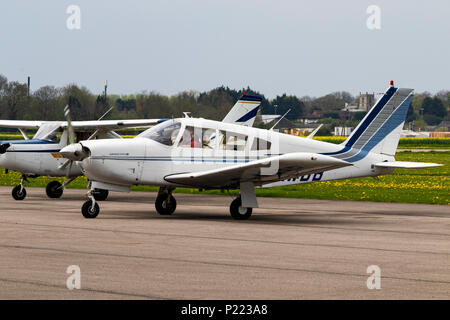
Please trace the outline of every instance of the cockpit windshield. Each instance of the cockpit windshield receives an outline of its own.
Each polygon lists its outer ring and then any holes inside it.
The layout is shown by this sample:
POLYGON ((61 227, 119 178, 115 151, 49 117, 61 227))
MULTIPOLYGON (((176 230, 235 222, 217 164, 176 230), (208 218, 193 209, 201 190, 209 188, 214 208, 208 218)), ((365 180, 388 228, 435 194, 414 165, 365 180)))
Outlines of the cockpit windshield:
POLYGON ((174 120, 168 120, 147 130, 138 135, 137 137, 147 138, 168 146, 172 146, 176 139, 181 127, 181 123, 174 120))
POLYGON ((50 141, 54 143, 59 143, 60 141, 63 130, 60 123, 56 122, 54 123, 45 123, 41 125, 39 129, 34 136, 33 139, 39 139, 46 140, 50 141))

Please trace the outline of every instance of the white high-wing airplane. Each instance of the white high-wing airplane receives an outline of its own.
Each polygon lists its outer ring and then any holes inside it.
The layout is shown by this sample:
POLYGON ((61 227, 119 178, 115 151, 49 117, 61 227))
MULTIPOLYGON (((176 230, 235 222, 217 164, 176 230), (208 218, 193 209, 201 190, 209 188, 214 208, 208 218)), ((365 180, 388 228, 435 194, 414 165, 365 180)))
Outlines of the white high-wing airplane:
POLYGON ((192 187, 202 189, 240 189, 240 195, 230 205, 231 216, 235 219, 248 219, 252 213, 252 208, 258 207, 254 187, 267 187, 360 177, 384 175, 393 172, 394 168, 423 168, 439 166, 439 164, 396 161, 394 157, 413 93, 412 89, 396 88, 391 85, 346 141, 340 145, 313 140, 261 129, 241 127, 233 124, 195 118, 172 119, 149 129, 131 140, 98 140, 84 141, 64 147, 60 152, 66 158, 77 162, 84 174, 91 182, 91 189, 88 193, 89 200, 82 205, 82 215, 87 218, 95 218, 101 211, 92 194, 94 188, 128 192, 131 185, 148 185, 159 186, 160 190, 155 203, 156 210, 163 215, 170 215, 176 210, 176 201, 171 192, 177 187, 192 187))
MULTIPOLYGON (((152 126, 163 122, 168 119, 122 120, 75 121, 54 121, 50 122, 44 121, 0 120, 0 127, 13 128, 18 128, 26 140, 0 141, 0 165, 6 169, 20 172, 22 177, 19 185, 13 188, 12 193, 13 199, 22 200, 26 197, 26 191, 23 184, 27 177, 48 176, 56 177, 65 176, 66 180, 63 185, 57 181, 50 181, 46 188, 46 195, 51 198, 58 198, 62 196, 65 186, 83 173, 78 166, 72 166, 72 161, 63 158, 59 152, 67 143, 70 133, 69 127, 76 135, 94 138, 123 138, 112 130, 135 128, 143 128, 152 126), (24 133, 24 129, 38 129, 32 140, 24 133)), ((243 126, 253 126, 262 98, 255 96, 244 94, 236 103, 223 120, 226 123, 233 123, 243 126)), ((108 190, 98 188, 92 193, 97 200, 105 200, 108 195, 108 190)))

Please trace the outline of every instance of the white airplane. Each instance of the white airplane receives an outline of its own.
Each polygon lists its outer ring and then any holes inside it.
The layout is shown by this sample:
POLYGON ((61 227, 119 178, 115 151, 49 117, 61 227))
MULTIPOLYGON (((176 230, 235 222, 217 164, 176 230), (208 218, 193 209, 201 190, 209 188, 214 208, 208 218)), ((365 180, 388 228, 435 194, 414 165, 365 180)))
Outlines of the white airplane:
POLYGON ((170 215, 176 210, 176 201, 171 192, 177 187, 189 187, 202 189, 240 189, 240 194, 230 205, 231 217, 240 220, 248 219, 258 205, 254 187, 268 187, 361 177, 385 175, 393 172, 394 168, 425 168, 439 166, 439 164, 396 161, 394 157, 400 135, 413 94, 413 89, 395 88, 392 81, 391 85, 345 142, 338 145, 261 129, 243 127, 233 124, 195 118, 173 119, 150 128, 133 139, 125 140, 99 140, 83 141, 65 147, 59 152, 66 158, 77 162, 83 173, 91 182, 91 189, 88 193, 89 198, 82 206, 82 215, 87 218, 95 218, 101 210, 91 193, 95 188, 128 192, 131 185, 151 185, 160 187, 155 203, 156 211, 162 215, 170 215))
MULTIPOLYGON (((123 138, 112 130, 149 127, 163 122, 168 119, 119 120, 77 121, 71 122, 69 118, 68 121, 54 121, 50 122, 44 121, 0 120, 0 127, 9 128, 18 128, 25 140, 5 141, 0 141, 0 166, 4 167, 6 172, 12 170, 20 172, 22 177, 19 185, 13 188, 12 195, 15 200, 23 200, 26 196, 26 191, 23 185, 28 177, 47 176, 58 177, 65 176, 66 179, 63 184, 57 181, 51 181, 46 185, 46 195, 51 198, 58 198, 62 196, 64 188, 72 181, 83 173, 78 166, 72 166, 72 161, 64 159, 59 152, 67 143, 69 136, 77 135, 79 140, 83 136, 89 140, 95 138, 123 138), (32 139, 28 138, 24 131, 26 129, 38 129, 32 139), (69 132, 71 127, 73 133, 69 132)), ((244 126, 253 126, 262 98, 255 96, 244 94, 236 103, 223 120, 226 123, 234 123, 244 126)), ((92 192, 97 200, 106 200, 109 190, 97 188, 92 192)), ((69 141, 74 142, 74 136, 69 141)))

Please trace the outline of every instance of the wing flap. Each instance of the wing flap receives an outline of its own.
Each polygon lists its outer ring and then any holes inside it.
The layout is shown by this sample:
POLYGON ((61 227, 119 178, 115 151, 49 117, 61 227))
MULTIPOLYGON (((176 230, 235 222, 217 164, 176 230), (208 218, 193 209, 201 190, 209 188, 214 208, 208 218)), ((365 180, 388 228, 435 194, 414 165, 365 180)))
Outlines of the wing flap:
POLYGON ((187 186, 198 187, 207 189, 218 188, 237 188, 243 182, 251 182, 256 185, 260 185, 283 180, 301 175, 321 172, 352 165, 345 161, 328 156, 312 153, 290 153, 285 155, 275 156, 259 160, 251 161, 244 164, 232 165, 228 167, 204 171, 174 174, 166 176, 165 180, 169 182, 187 186))

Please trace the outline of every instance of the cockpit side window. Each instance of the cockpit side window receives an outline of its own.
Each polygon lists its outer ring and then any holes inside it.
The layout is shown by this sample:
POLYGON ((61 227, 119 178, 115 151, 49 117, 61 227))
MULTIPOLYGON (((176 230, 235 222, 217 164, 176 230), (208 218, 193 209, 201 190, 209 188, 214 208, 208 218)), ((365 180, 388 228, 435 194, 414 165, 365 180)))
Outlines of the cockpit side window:
POLYGON ((169 120, 160 124, 149 129, 138 135, 140 137, 147 138, 168 146, 172 146, 174 143, 177 137, 181 127, 181 123, 177 122, 173 120, 169 120))

